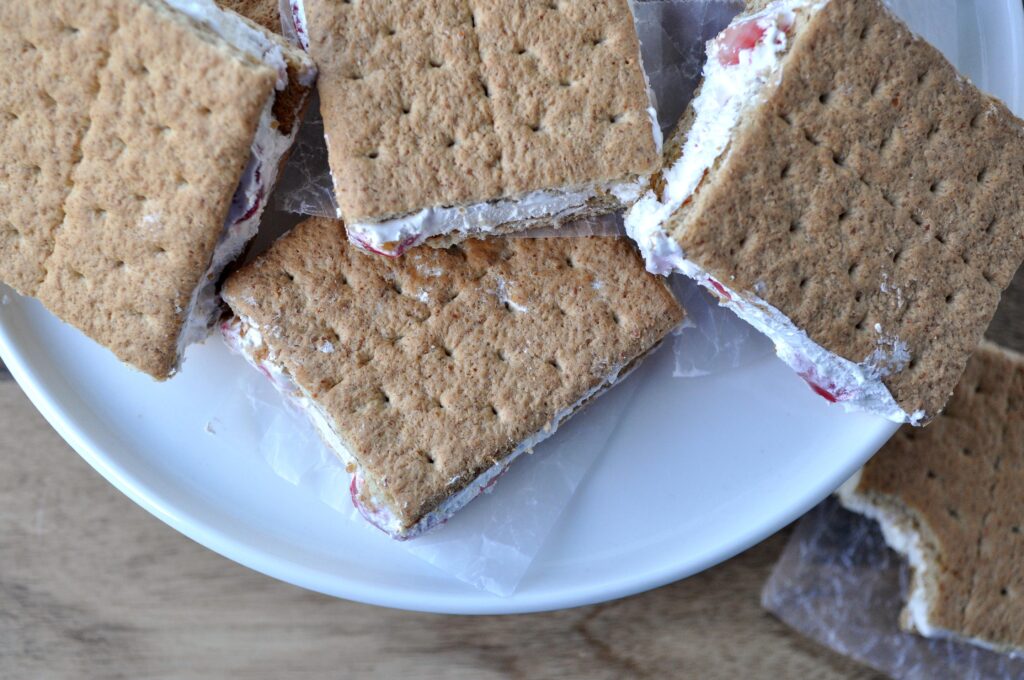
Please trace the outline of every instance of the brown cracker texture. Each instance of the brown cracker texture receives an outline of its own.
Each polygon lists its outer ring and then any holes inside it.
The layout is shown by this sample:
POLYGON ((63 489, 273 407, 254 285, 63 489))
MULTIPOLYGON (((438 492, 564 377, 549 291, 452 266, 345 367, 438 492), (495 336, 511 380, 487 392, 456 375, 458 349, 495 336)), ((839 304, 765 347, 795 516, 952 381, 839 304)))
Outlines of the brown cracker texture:
POLYGON ((277 0, 226 0, 217 3, 221 8, 239 15, 256 30, 263 31, 268 40, 279 45, 286 63, 288 82, 283 90, 276 92, 272 114, 278 125, 278 130, 285 135, 291 134, 293 127, 300 124, 305 114, 309 96, 316 74, 315 64, 306 52, 283 36, 279 10, 277 0))
POLYGON ((972 357, 945 414, 924 430, 905 427, 865 467, 855 492, 866 501, 889 510, 901 519, 900 525, 922 534, 928 566, 930 622, 967 638, 980 638, 1000 648, 1024 648, 1024 502, 1024 359, 987 343, 972 357))
POLYGON ((904 411, 925 410, 930 418, 941 410, 991 318, 1001 295, 1024 256, 1024 127, 1004 106, 973 87, 930 45, 914 36, 876 0, 832 0, 801 29, 784 61, 781 83, 765 92, 763 101, 749 109, 724 158, 690 203, 666 225, 690 259, 735 289, 756 294, 789 317, 819 345, 851 361, 862 362, 879 346, 875 325, 906 343, 913 358, 907 367, 884 381, 904 411))
POLYGON ((334 0, 306 0, 312 54, 320 69, 320 98, 330 158, 342 213, 350 221, 375 221, 432 207, 477 203, 539 190, 623 179, 652 172, 659 162, 647 109, 649 105, 632 15, 627 0, 501 0, 493 2, 458 0, 365 0, 351 3, 334 0))
POLYGON ((53 312, 110 349, 121 359, 158 378, 166 378, 175 368, 177 339, 190 297, 207 267, 249 152, 259 115, 274 86, 274 71, 240 53, 164 5, 150 0, 57 0, 45 3, 3 3, 0 7, 0 57, 5 81, 0 89, 0 246, 0 278, 22 293, 38 297, 53 312))
POLYGON ((682 311, 663 282, 645 273, 642 262, 627 240, 608 238, 496 239, 466 242, 446 250, 419 248, 395 260, 367 256, 348 243, 341 222, 314 218, 299 226, 259 259, 226 281, 223 295, 236 314, 257 323, 275 358, 329 415, 343 441, 407 528, 511 452, 522 440, 546 427, 553 418, 607 378, 615 366, 626 364, 645 353, 682 320, 682 311))
POLYGON ((244 16, 268 30, 276 34, 282 34, 282 28, 279 0, 215 0, 222 9, 228 9, 244 16))

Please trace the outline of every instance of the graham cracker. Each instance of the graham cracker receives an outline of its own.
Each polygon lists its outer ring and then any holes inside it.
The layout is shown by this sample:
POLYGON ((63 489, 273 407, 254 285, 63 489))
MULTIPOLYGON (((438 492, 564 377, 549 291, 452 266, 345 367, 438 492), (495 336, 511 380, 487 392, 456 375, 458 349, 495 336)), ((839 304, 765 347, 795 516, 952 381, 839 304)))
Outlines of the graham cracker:
POLYGON ((225 283, 223 295, 235 314, 258 324, 274 358, 322 409, 370 481, 407 528, 512 452, 521 441, 542 430, 616 370, 644 354, 682 320, 682 311, 663 282, 647 274, 640 259, 627 240, 612 238, 534 239, 524 238, 469 241, 446 250, 421 248, 394 259, 367 256, 348 243, 342 223, 316 217, 303 223, 225 283))
POLYGON ((245 17, 273 33, 282 35, 282 26, 279 0, 216 0, 217 5, 224 9, 233 11, 245 17))
MULTIPOLYGON (((278 121, 280 131, 286 135, 290 134, 294 126, 300 124, 305 114, 309 94, 313 84, 312 79, 304 83, 304 74, 315 71, 312 61, 301 49, 294 48, 283 36, 279 0, 216 0, 217 4, 223 9, 240 15, 250 22, 261 27, 270 33, 273 41, 282 47, 288 70, 288 83, 286 89, 277 93, 273 110, 274 118, 278 121)), ((281 161, 283 166, 287 156, 281 161)))
MULTIPOLYGON (((223 10, 239 15, 249 25, 263 33, 267 39, 280 47, 286 64, 288 80, 285 89, 276 93, 273 109, 273 115, 278 124, 278 129, 285 135, 291 134, 293 127, 300 124, 304 117, 310 94, 315 80, 316 68, 311 58, 300 48, 289 41, 283 35, 279 5, 277 0, 217 0, 216 4, 223 10)), ((286 162, 283 158, 281 166, 286 162)))
POLYGON ((191 295, 209 265, 250 150, 261 111, 275 90, 275 70, 234 48, 204 27, 156 0, 55 0, 45 3, 4 3, 0 10, 0 59, 5 81, 0 88, 0 177, 0 278, 23 294, 38 297, 50 310, 114 352, 122 360, 159 379, 169 377, 177 362, 177 342, 191 295))
MULTIPOLYGON (((878 346, 879 332, 905 342, 912 358, 906 368, 883 381, 905 412, 924 410, 929 418, 941 411, 994 312, 1001 294, 1024 256, 1024 127, 1004 106, 962 78, 938 51, 913 34, 877 0, 830 0, 798 30, 782 63, 782 78, 749 107, 729 147, 692 198, 665 226, 690 259, 735 290, 756 295, 781 311, 823 348, 854 362, 863 362, 878 346)), ((688 130, 684 125, 667 148, 675 155, 688 130)))
POLYGON ((888 513, 900 529, 920 535, 923 548, 929 623, 963 638, 977 639, 996 649, 1024 649, 1024 503, 1024 366, 1024 358, 986 342, 972 357, 944 415, 923 431, 904 426, 890 443, 865 466, 853 493, 857 498, 888 513))
POLYGON ((410 3, 399 0, 365 0, 354 4, 331 0, 305 0, 311 52, 320 68, 319 91, 331 165, 342 213, 347 221, 376 221, 405 215, 428 207, 462 205, 518 196, 531 191, 626 179, 655 171, 658 161, 637 37, 628 0, 495 0, 434 0, 410 3))

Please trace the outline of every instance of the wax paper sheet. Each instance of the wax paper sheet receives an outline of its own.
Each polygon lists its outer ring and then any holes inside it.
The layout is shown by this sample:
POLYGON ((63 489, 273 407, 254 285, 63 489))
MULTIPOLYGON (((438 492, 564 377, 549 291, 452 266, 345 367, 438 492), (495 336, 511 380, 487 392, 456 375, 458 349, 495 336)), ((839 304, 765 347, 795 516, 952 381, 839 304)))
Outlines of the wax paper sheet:
POLYGON ((1024 677, 1024 659, 992 652, 969 644, 947 640, 929 639, 900 630, 898 620, 910 582, 907 562, 887 547, 877 522, 843 509, 835 499, 825 501, 800 521, 762 593, 762 605, 795 630, 836 651, 900 680, 932 680, 940 678, 1010 679, 1024 677))
POLYGON ((590 468, 600 458, 638 384, 635 379, 626 378, 559 429, 551 438, 538 445, 533 453, 521 456, 490 490, 472 501, 446 524, 418 538, 399 542, 391 539, 365 521, 353 507, 349 493, 350 478, 344 466, 322 442, 307 416, 275 390, 268 380, 255 370, 242 371, 235 389, 246 396, 246 402, 226 401, 207 427, 215 434, 218 422, 246 422, 258 432, 258 453, 278 476, 316 497, 339 513, 338 522, 353 522, 357 530, 369 532, 391 549, 407 551, 464 582, 500 596, 511 596, 590 468))
POLYGON ((673 344, 676 360, 673 376, 679 378, 689 378, 706 376, 742 367, 773 354, 773 346, 770 340, 726 308, 722 306, 703 288, 687 277, 678 274, 671 276, 670 283, 674 293, 688 313, 683 325, 674 333, 673 344))
MULTIPOLYGON (((718 33, 744 5, 738 0, 701 1, 697 0, 654 0, 632 4, 642 45, 644 65, 656 100, 660 123, 665 131, 674 126, 690 99, 698 81, 703 63, 704 42, 718 33)), ((312 99, 306 119, 298 134, 296 144, 275 192, 275 204, 278 209, 299 214, 336 217, 337 209, 327 158, 323 122, 320 116, 318 99, 312 99)), ((591 234, 595 224, 591 221, 538 235, 574 236, 591 234)))

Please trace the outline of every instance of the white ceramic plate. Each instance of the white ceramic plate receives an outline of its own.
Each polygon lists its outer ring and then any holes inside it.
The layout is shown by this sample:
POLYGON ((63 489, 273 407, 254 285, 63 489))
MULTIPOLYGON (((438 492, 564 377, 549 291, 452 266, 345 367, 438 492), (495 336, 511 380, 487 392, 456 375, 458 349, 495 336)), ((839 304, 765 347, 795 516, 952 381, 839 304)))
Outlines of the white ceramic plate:
MULTIPOLYGON (((255 455, 256 437, 244 422, 218 423, 216 437, 204 431, 212 413, 223 413, 225 402, 243 398, 232 387, 247 367, 215 340, 191 349, 182 375, 162 386, 121 366, 106 352, 51 317, 37 303, 10 294, 0 309, 0 354, 33 402, 68 442, 105 477, 144 508, 191 538, 247 566, 301 586, 350 599, 394 607, 454 613, 521 612, 581 605, 642 591, 700 571, 754 544, 806 511, 842 482, 889 438, 895 426, 864 415, 847 415, 818 398, 779 361, 770 358, 737 371, 696 379, 672 379, 672 352, 662 350, 630 379, 642 382, 633 399, 619 405, 626 414, 601 459, 572 502, 514 596, 502 599, 459 583, 371 531, 338 522, 337 512, 278 477, 255 455)), ((1020 0, 952 0, 956 12, 931 14, 933 25, 916 27, 946 46, 973 80, 1022 111, 1024 20, 1020 0)), ((614 389, 605 399, 625 401, 614 389)), ((901 0, 896 7, 932 0, 901 0)))

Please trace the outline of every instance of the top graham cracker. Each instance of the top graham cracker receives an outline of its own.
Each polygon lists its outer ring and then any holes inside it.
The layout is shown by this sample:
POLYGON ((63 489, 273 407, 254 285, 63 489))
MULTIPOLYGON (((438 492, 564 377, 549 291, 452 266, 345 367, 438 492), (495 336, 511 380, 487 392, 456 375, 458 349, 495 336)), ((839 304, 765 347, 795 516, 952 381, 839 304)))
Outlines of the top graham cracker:
MULTIPOLYGON (((883 337, 905 342, 911 358, 905 368, 883 378, 898 404, 909 414, 922 409, 929 419, 941 411, 996 309, 1001 294, 1024 258, 1024 126, 1003 105, 964 80, 937 50, 913 34, 877 0, 831 0, 800 25, 782 62, 782 79, 748 107, 727 151, 694 196, 665 226, 690 259, 735 290, 752 292, 785 314, 818 345, 853 362, 863 362, 877 350, 883 337)), ((677 153, 684 128, 668 146, 668 154, 677 153)))
POLYGON ((317 217, 300 225, 224 284, 224 298, 241 319, 256 323, 273 357, 327 416, 368 479, 382 494, 407 528, 512 452, 523 440, 550 427, 557 417, 652 349, 682 318, 682 311, 664 282, 648 274, 629 241, 609 237, 471 240, 447 249, 419 248, 396 259, 368 256, 349 243, 342 223, 317 217))
POLYGON ((162 380, 173 372, 177 359, 177 341, 191 296, 206 271, 249 153, 261 112, 275 88, 275 70, 233 48, 203 26, 155 0, 49 0, 45 2, 7 2, 0 4, 0 211, 0 279, 24 294, 37 297, 53 312, 114 352, 120 359, 162 380))
POLYGON ((627 179, 655 171, 658 157, 637 36, 628 0, 361 0, 305 0, 311 54, 320 68, 319 90, 330 161, 342 215, 349 221, 378 221, 431 207, 470 204, 516 196, 532 191, 627 179))

